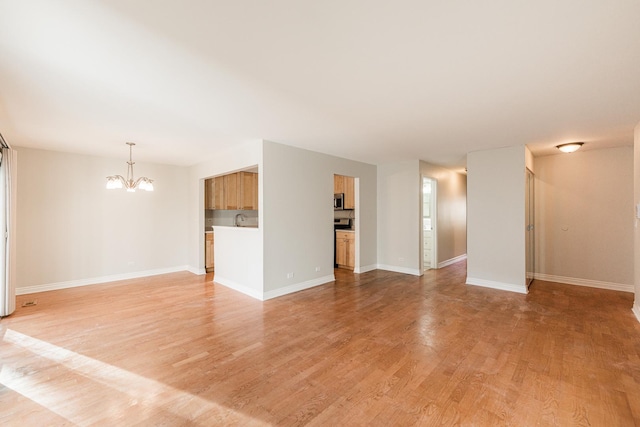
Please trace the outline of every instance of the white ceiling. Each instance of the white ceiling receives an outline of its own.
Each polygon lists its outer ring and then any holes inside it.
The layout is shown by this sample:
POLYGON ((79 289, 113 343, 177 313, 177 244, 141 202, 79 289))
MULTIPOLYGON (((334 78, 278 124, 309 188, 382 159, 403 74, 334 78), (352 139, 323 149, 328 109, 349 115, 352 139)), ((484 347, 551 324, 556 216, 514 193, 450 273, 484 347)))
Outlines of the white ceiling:
POLYGON ((312 1, 292 0, 252 1, 172 0, 0 0, 0 131, 12 145, 127 158, 126 140, 136 142, 134 160, 189 165, 214 157, 217 151, 246 140, 264 139, 371 163, 418 158, 453 168, 464 164, 466 152, 527 143, 537 155, 553 154, 557 144, 575 140, 586 142, 584 150, 633 144, 633 127, 640 121, 640 0, 524 0, 312 1))

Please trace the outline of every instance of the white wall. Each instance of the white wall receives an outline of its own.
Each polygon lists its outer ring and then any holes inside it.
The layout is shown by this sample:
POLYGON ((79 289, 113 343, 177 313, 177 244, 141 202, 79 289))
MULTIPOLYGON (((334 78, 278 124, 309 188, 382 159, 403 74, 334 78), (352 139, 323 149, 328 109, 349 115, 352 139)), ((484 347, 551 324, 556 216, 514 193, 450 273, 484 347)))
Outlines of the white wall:
POLYGON ((359 251, 359 263, 355 268, 374 268, 377 259, 376 170, 375 166, 266 141, 263 145, 263 165, 262 174, 264 182, 263 208, 264 216, 259 220, 264 232, 264 281, 265 299, 324 283, 333 279, 333 196, 334 174, 356 177, 359 185, 359 199, 356 215, 359 227, 356 233, 359 251), (288 273, 294 273, 293 278, 287 278, 288 273))
POLYGON ((219 226, 214 226, 214 242, 215 282, 221 284, 258 299, 264 299, 263 285, 262 234, 260 229, 219 226))
POLYGON ((472 152, 467 154, 467 257, 467 284, 483 286, 526 293, 525 236, 525 185, 526 147, 519 146, 498 149, 472 152))
POLYGON ((607 149, 578 151, 570 154, 560 154, 536 158, 536 273, 535 278, 563 283, 599 287, 633 292, 634 270, 633 249, 634 245, 633 210, 633 147, 619 147, 607 149))
POLYGON ((466 177, 454 171, 422 161, 414 160, 378 165, 377 175, 378 185, 378 267, 383 269, 417 275, 422 274, 422 258, 421 243, 422 225, 420 199, 423 175, 435 179, 437 183, 437 264, 445 264, 458 259, 466 254, 466 177))
POLYGON ((418 160, 409 161, 378 165, 377 172, 378 198, 378 266, 382 269, 416 275, 420 275, 422 261, 420 257, 420 235, 422 231, 420 213, 420 194, 422 187, 418 160))
MULTIPOLYGON (((635 298, 633 310, 638 320, 640 321, 640 220, 636 218, 634 222, 634 272, 635 294, 635 298)), ((634 136, 634 204, 637 206, 640 202, 640 123, 635 127, 634 136)))
POLYGON ((466 176, 448 169, 420 161, 420 171, 421 175, 437 180, 437 262, 441 265, 466 255, 467 248, 466 221, 466 206, 467 184, 466 176))
POLYGON ((187 263, 187 196, 184 190, 187 186, 187 168, 136 162, 134 174, 154 179, 155 191, 128 193, 123 190, 105 190, 106 176, 116 174, 127 174, 126 156, 116 159, 16 147, 19 154, 17 210, 17 292, 23 293, 91 283, 112 279, 184 269, 187 263))
POLYGON ((259 223, 261 223, 263 194, 262 189, 263 185, 261 172, 262 166, 262 141, 256 140, 230 148, 217 154, 214 158, 195 165, 189 169, 188 190, 188 263, 192 272, 204 275, 205 270, 204 249, 204 233, 205 227, 204 204, 204 179, 244 169, 258 165, 259 193, 259 223))
MULTIPOLYGON (((219 153, 212 159, 190 167, 188 187, 189 200, 188 207, 189 222, 188 227, 189 263, 191 271, 198 274, 205 274, 204 245, 205 218, 204 201, 204 179, 258 166, 258 200, 259 204, 258 221, 262 225, 263 207, 262 141, 256 140, 239 145, 219 153)), ((263 229, 261 228, 248 230, 231 227, 216 227, 214 233, 215 282, 221 284, 259 299, 263 297, 263 229)))

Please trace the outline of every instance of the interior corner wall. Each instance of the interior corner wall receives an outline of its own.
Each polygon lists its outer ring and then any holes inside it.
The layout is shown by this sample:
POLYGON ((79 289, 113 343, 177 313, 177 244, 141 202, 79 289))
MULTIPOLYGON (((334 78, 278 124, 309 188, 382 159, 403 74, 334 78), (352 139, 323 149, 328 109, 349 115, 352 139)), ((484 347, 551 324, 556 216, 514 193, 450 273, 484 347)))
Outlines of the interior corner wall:
POLYGON ((518 146, 467 153, 467 284, 477 285, 523 293, 527 292, 526 284, 525 231, 525 176, 526 146, 518 146))
POLYGON ((419 160, 400 162, 378 165, 377 170, 378 202, 378 267, 382 269, 416 275, 420 275, 421 270, 420 249, 421 217, 420 200, 421 184, 419 160))
POLYGON ((333 207, 334 173, 358 178, 359 188, 358 218, 360 229, 355 233, 360 241, 360 267, 375 265, 377 257, 376 166, 271 142, 263 141, 263 157, 264 217, 261 223, 264 230, 264 279, 265 299, 324 283, 333 280, 334 250, 333 207))
POLYGON ((188 173, 185 167, 162 165, 136 162, 136 174, 154 179, 155 191, 129 193, 123 190, 109 190, 105 188, 106 176, 126 172, 126 159, 115 159, 35 149, 16 147, 19 155, 17 201, 17 293, 26 293, 100 282, 120 276, 124 278, 187 268, 187 197, 185 191, 188 173))
MULTIPOLYGON (((195 272, 204 272, 204 242, 203 233, 205 228, 204 213, 204 179, 240 170, 256 165, 260 166, 262 161, 261 140, 255 140, 231 147, 216 154, 213 158, 189 167, 188 190, 188 215, 189 219, 188 230, 188 255, 190 269, 195 272)), ((259 193, 259 204, 262 199, 259 193)))
POLYGON ((631 216, 633 211, 633 148, 628 146, 605 149, 579 151, 568 154, 559 154, 536 158, 536 196, 535 201, 536 271, 535 278, 569 284, 591 286, 633 292, 634 272, 634 230, 631 216))
POLYGON ((640 216, 640 123, 635 127, 634 136, 634 205, 635 209, 634 230, 634 272, 635 298, 633 311, 639 322, 640 320, 640 219, 637 218, 640 216))
POLYGON ((466 255, 467 251, 466 220, 466 210, 467 180, 465 175, 448 169, 420 161, 420 171, 421 175, 431 178, 437 181, 437 254, 437 263, 442 264, 466 255))

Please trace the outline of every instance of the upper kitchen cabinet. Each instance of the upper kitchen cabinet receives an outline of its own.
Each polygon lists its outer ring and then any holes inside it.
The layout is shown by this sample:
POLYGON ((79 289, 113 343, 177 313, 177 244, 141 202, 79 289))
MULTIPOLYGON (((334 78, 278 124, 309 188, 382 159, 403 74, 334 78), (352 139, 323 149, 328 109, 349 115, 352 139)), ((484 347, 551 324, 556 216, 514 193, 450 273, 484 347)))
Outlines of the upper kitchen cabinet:
POLYGON ((214 179, 212 178, 208 178, 210 179, 205 179, 205 209, 215 209, 214 200, 215 195, 214 190, 214 179))
POLYGON ((251 172, 238 172, 240 184, 239 189, 239 209, 248 210, 258 210, 258 174, 251 172))
POLYGON ((205 209, 230 210, 258 210, 258 174, 251 172, 238 172, 205 180, 205 209))
POLYGON ((334 175, 334 193, 344 193, 344 209, 355 209, 355 198, 354 177, 339 175, 334 175))
POLYGON ((224 184, 224 209, 231 210, 239 210, 238 197, 240 191, 238 179, 238 173, 234 173, 223 176, 224 184))

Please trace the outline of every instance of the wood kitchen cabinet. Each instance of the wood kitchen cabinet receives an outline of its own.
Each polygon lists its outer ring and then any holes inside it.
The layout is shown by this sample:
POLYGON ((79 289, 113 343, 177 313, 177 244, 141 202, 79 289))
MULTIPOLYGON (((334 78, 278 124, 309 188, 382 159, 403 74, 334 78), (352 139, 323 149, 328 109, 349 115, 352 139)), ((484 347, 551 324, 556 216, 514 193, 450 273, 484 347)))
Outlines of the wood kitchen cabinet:
POLYGON ((238 210, 239 208, 238 198, 240 190, 239 175, 237 172, 232 174, 222 176, 224 184, 224 209, 231 210, 238 210))
POLYGON ((205 180, 205 209, 225 209, 224 188, 224 182, 223 177, 218 177, 214 178, 210 178, 205 180))
POLYGON ((205 179, 205 209, 215 209, 214 198, 215 198, 214 191, 214 180, 215 179, 211 178, 209 179, 205 179))
POLYGON ((206 272, 214 271, 214 233, 213 232, 209 233, 205 233, 205 266, 206 272))
POLYGON ((205 180, 205 209, 236 210, 258 210, 258 174, 251 172, 238 172, 205 180))
POLYGON ((353 270, 355 265, 355 235, 353 232, 341 231, 336 231, 336 258, 335 262, 339 268, 344 268, 353 270))
POLYGON ((258 174, 251 172, 239 172, 239 209, 246 210, 258 210, 258 174))
POLYGON ((339 175, 334 175, 334 193, 344 193, 344 209, 355 209, 355 182, 354 177, 339 175))

